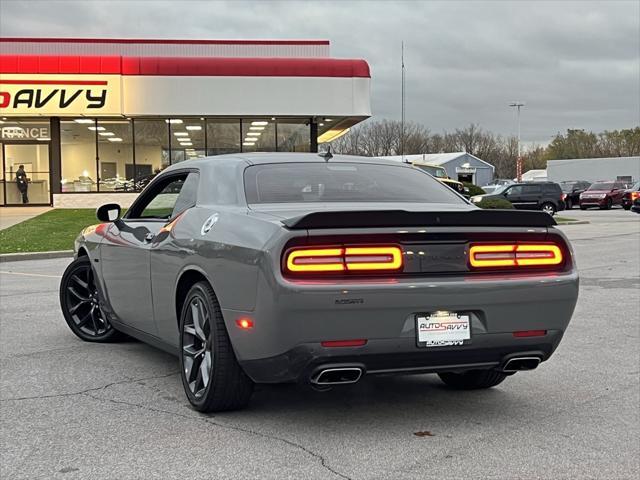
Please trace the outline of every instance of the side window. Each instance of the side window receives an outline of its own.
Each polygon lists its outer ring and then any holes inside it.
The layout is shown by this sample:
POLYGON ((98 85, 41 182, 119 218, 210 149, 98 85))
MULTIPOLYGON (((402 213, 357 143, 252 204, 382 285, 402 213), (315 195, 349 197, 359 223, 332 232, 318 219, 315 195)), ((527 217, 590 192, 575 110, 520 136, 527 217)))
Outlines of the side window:
POLYGON ((522 187, 523 189, 523 194, 532 195, 539 194, 543 191, 539 185, 527 185, 522 187))
POLYGON ((166 184, 146 205, 137 217, 142 218, 169 219, 172 215, 182 189, 185 183, 186 175, 178 177, 175 177, 166 184))
POLYGON ((507 196, 514 197, 512 196, 517 196, 522 194, 523 187, 521 186, 515 186, 510 188, 505 192, 507 196))
POLYGON ((196 204, 199 176, 197 173, 184 173, 177 175, 173 175, 166 179, 160 182, 148 198, 144 199, 142 203, 133 206, 127 217, 133 219, 169 219, 196 204))
POLYGON ((199 175, 196 173, 190 173, 184 182, 174 206, 171 217, 174 217, 180 213, 196 204, 199 180, 199 175))

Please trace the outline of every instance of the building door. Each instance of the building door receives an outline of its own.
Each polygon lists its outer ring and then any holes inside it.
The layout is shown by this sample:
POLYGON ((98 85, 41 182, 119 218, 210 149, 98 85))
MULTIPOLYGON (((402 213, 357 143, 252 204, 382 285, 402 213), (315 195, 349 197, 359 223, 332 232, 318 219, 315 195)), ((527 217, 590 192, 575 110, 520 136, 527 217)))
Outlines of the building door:
POLYGON ((5 143, 0 144, 2 151, 1 157, 2 163, 2 199, 3 205, 49 205, 51 202, 50 198, 49 143, 40 142, 36 143, 5 143), (21 164, 28 180, 26 191, 22 191, 18 185, 16 175, 21 164))

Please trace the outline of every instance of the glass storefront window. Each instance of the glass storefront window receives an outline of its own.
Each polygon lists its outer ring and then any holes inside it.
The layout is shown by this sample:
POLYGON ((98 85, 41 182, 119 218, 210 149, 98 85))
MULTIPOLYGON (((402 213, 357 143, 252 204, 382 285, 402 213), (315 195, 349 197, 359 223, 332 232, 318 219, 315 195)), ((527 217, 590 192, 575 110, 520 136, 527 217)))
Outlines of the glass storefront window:
POLYGON ((206 133, 207 155, 219 155, 224 154, 237 153, 241 151, 241 142, 240 119, 216 119, 208 118, 206 121, 206 133))
POLYGON ((145 187, 154 175, 168 166, 170 162, 169 127, 168 121, 164 119, 134 119, 135 168, 135 172, 133 172, 134 184, 135 189, 139 190, 145 187))
POLYGON ((283 152, 310 152, 310 134, 311 132, 309 119, 278 119, 277 124, 277 150, 283 152))
POLYGON ((98 154, 99 176, 99 191, 134 191, 133 139, 131 121, 126 119, 107 119, 98 121, 98 154))
POLYGON ((194 158, 204 157, 206 153, 205 146, 205 123, 203 118, 184 118, 180 119, 169 119, 171 138, 171 164, 194 158))
POLYGON ((242 152, 272 152, 276 150, 275 125, 275 121, 270 118, 259 118, 255 119, 242 119, 242 152))
POLYGON ((63 119, 60 123, 61 147, 61 182, 62 192, 86 192, 97 191, 97 181, 98 177, 96 169, 96 134, 105 127, 98 127, 96 119, 77 118, 75 119, 63 119))
POLYGON ((49 161, 50 121, 45 118, 26 119, 1 117, 0 122, 0 205, 7 204, 11 205, 20 204, 46 204, 50 203, 49 161), (24 166, 20 171, 20 165, 24 166))

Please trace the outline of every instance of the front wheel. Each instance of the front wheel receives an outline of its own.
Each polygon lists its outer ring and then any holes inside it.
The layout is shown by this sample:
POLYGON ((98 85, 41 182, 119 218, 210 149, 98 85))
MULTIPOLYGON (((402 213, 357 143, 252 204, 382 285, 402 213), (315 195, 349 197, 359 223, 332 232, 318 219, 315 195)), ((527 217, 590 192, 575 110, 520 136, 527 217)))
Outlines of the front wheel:
POLYGON ((608 210, 612 208, 612 202, 611 198, 608 198, 603 206, 600 207, 601 209, 608 210))
POLYGON ((586 206, 580 205, 580 209, 584 211, 585 210, 587 210, 587 207, 586 206))
POLYGON ((83 340, 89 342, 109 342, 121 339, 124 335, 114 329, 109 322, 100 305, 99 295, 90 259, 86 256, 82 256, 73 261, 66 269, 61 280, 59 293, 61 308, 66 322, 73 333, 83 340))
POLYGON ((550 202, 546 202, 541 206, 541 210, 546 213, 547 213, 552 216, 555 214, 556 210, 555 206, 551 203, 550 202))
POLYGON ((629 210, 631 209, 631 205, 623 205, 623 207, 625 210, 629 210))
POLYGON ((501 383, 508 375, 495 370, 472 370, 460 373, 447 372, 438 374, 441 380, 448 386, 452 388, 461 390, 484 389, 493 387, 501 383))
POLYGON ((210 285, 205 282, 198 282, 190 289, 185 300, 180 319, 180 365, 182 382, 189 401, 196 410, 203 412, 212 412, 233 410, 245 407, 249 402, 253 388, 253 383, 238 364, 224 322, 218 301, 210 285))

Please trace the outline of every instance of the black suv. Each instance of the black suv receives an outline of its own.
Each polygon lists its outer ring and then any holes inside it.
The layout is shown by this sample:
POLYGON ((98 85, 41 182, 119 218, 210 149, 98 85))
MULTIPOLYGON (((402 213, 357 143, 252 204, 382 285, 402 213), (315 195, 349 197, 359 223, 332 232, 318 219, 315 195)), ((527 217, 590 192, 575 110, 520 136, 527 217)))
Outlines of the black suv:
POLYGON ((563 193, 559 184, 551 182, 528 182, 526 183, 518 183, 504 186, 489 194, 471 197, 472 202, 477 203, 483 200, 494 199, 505 199, 512 203, 514 207, 518 209, 535 210, 541 210, 553 215, 558 211, 565 210, 565 205, 563 199, 563 193))
POLYGON ((579 206, 580 202, 580 194, 587 190, 590 187, 591 183, 586 181, 561 181, 560 184, 562 190, 565 195, 563 200, 564 200, 566 209, 571 209, 575 206, 579 206))

